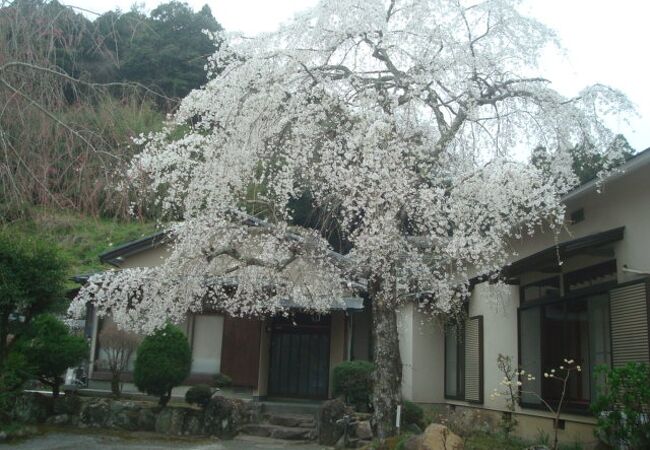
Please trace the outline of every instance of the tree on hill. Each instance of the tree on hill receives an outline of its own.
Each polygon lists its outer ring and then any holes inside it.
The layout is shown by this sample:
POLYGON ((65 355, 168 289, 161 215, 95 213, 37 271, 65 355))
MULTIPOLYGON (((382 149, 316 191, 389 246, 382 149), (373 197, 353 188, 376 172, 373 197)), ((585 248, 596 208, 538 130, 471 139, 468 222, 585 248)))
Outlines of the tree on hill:
MULTIPOLYGON (((581 185, 594 179, 600 174, 621 164, 634 156, 635 151, 629 144, 626 138, 622 135, 617 135, 614 139, 612 146, 617 148, 621 156, 614 161, 609 160, 606 155, 593 151, 591 144, 586 143, 582 143, 575 146, 570 153, 572 168, 581 185)), ((545 147, 539 146, 532 151, 530 160, 533 165, 544 171, 549 172, 552 156, 545 147)))
POLYGON ((132 142, 132 137, 160 129, 165 113, 176 107, 179 98, 203 83, 208 56, 214 52, 214 44, 201 30, 217 31, 221 29, 207 6, 195 13, 187 4, 176 2, 162 4, 149 15, 136 9, 125 14, 113 10, 91 21, 72 7, 48 0, 16 0, 0 5, 0 104, 3 112, 0 116, 0 207, 13 213, 22 211, 25 205, 39 205, 70 209, 94 215, 127 217, 133 202, 140 215, 146 215, 146 199, 131 189, 114 190, 106 188, 117 183, 116 174, 120 174, 136 148, 132 142))
POLYGON ((64 305, 56 305, 65 299, 65 282, 67 263, 54 246, 39 241, 26 239, 17 234, 0 231, 0 370, 10 349, 15 343, 17 338, 29 329, 32 319, 39 314, 64 305))
POLYGON ((593 147, 585 149, 613 161, 621 157, 619 149, 609 147, 614 138, 593 111, 632 109, 623 94, 601 85, 588 87, 573 99, 555 92, 548 81, 536 76, 539 54, 555 37, 545 26, 517 11, 517 1, 489 0, 477 3, 436 0, 405 2, 397 0, 325 0, 273 33, 250 39, 228 34, 210 62, 218 69, 204 88, 187 95, 174 119, 176 124, 193 124, 181 138, 170 128, 151 136, 129 172, 133 180, 145 173, 148 187, 159 194, 163 210, 184 220, 174 228, 175 246, 161 266, 93 277, 71 308, 78 312, 86 300, 94 300, 101 314, 110 310, 118 324, 149 331, 207 305, 235 315, 286 313, 282 300, 288 298, 304 309, 324 313, 340 301, 344 285, 351 279, 366 283, 373 310, 374 373, 373 404, 378 436, 382 441, 395 432, 396 405, 400 402, 401 370, 396 312, 409 302, 432 314, 452 315, 461 310, 472 276, 497 272, 509 257, 508 238, 535 232, 541 224, 558 228, 564 215, 560 197, 578 182, 569 163, 571 150, 588 135, 593 147), (352 248, 344 258, 332 257, 327 241, 311 230, 289 228, 294 213, 290 202, 308 193, 315 205, 336 214, 340 228, 352 248), (532 149, 544 143, 552 158, 548 173, 513 156, 523 144, 532 149), (284 270, 299 259, 318 267, 318 277, 284 270), (258 242, 262 251, 252 256, 244 251, 248 242, 258 242), (236 281, 236 289, 220 287, 220 276, 236 281), (261 211, 266 222, 251 221, 250 211, 261 211))
POLYGON ((103 76, 103 81, 116 80, 137 82, 165 93, 169 97, 184 97, 192 90, 202 85, 206 79, 204 68, 208 58, 215 50, 214 42, 202 31, 216 32, 222 30, 221 25, 216 21, 207 5, 195 13, 187 3, 172 1, 158 6, 148 16, 140 10, 135 9, 123 14, 114 11, 106 13, 96 19, 95 24, 99 35, 105 38, 104 45, 110 50, 115 66, 114 72, 103 76))

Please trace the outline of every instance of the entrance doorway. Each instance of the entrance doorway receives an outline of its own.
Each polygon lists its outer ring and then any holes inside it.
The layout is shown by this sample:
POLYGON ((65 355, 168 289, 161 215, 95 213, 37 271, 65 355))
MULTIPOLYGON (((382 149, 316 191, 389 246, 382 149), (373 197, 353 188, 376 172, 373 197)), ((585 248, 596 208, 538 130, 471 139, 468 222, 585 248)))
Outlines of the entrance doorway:
POLYGON ((322 399, 327 398, 329 381, 330 317, 304 314, 297 314, 288 318, 282 317, 274 318, 272 323, 270 353, 269 378, 269 395, 279 397, 292 397, 322 399))

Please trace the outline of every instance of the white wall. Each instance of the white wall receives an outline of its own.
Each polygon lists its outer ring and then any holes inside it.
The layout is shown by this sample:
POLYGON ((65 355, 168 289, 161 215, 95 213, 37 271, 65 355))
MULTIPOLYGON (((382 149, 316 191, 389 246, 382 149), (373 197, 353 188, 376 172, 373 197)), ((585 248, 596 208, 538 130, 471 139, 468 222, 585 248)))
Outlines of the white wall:
POLYGON ((484 368, 484 406, 492 408, 502 408, 504 399, 491 399, 490 396, 495 388, 500 388, 500 383, 502 376, 497 367, 496 361, 499 353, 512 357, 515 366, 518 358, 517 341, 517 322, 518 286, 501 286, 491 285, 486 282, 475 286, 470 300, 469 317, 483 315, 483 332, 484 352, 483 356, 484 368))
POLYGON ((191 374, 215 374, 220 372, 220 368, 224 318, 219 315, 208 314, 204 315, 195 315, 193 319, 192 330, 192 363, 191 374))
POLYGON ((404 399, 422 403, 439 403, 444 401, 444 338, 442 325, 434 319, 424 314, 411 304, 401 308, 398 317, 398 324, 400 344, 400 352, 403 366, 402 375, 402 394, 404 399))

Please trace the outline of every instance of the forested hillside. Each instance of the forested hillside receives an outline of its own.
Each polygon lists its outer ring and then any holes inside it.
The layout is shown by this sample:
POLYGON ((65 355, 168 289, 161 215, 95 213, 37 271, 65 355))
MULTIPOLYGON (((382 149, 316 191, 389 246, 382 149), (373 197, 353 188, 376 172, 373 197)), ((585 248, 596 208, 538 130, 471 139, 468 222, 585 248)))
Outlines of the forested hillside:
POLYGON ((0 225, 28 233, 50 236, 65 247, 72 258, 78 260, 77 269, 92 268, 97 253, 113 243, 138 237, 153 228, 149 223, 156 214, 147 199, 126 185, 124 189, 113 189, 122 179, 123 167, 138 148, 131 142, 134 136, 161 128, 165 114, 172 113, 180 98, 201 85, 205 77, 204 66, 215 45, 201 30, 219 31, 221 27, 207 6, 196 12, 185 4, 173 1, 159 6, 150 12, 136 9, 127 12, 113 11, 95 17, 54 1, 19 0, 0 3, 0 225))

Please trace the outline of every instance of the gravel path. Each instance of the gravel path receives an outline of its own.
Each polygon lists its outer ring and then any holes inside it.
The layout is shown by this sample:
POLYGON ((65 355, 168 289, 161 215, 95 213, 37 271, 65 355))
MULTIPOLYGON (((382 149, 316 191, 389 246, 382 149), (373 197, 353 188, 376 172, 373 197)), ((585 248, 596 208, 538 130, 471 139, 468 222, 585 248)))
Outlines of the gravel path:
POLYGON ((263 438, 243 437, 228 441, 208 439, 193 439, 169 438, 151 433, 137 433, 81 432, 77 433, 53 431, 20 441, 6 444, 0 444, 0 449, 9 448, 17 450, 81 450, 85 449, 102 450, 116 450, 120 449, 137 450, 152 450, 165 449, 188 450, 233 450, 266 449, 309 450, 323 450, 328 448, 309 443, 296 443, 263 438))

